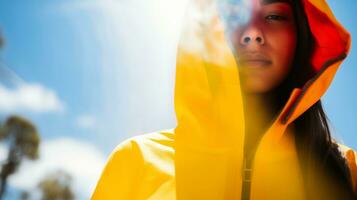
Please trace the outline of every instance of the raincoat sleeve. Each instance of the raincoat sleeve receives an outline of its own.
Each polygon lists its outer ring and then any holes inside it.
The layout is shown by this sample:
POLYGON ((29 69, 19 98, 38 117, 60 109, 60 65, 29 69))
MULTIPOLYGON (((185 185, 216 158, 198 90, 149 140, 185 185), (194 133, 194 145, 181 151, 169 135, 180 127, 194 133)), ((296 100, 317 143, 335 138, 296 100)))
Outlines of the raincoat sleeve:
POLYGON ((354 191, 357 195, 357 154, 354 150, 350 149, 346 151, 345 156, 347 160, 352 178, 353 185, 354 189, 354 191))
POLYGON ((143 169, 143 160, 140 153, 139 149, 134 141, 130 141, 128 140, 118 145, 110 155, 108 160, 95 189, 92 195, 91 200, 117 200, 119 199, 124 200, 135 199, 134 195, 136 195, 138 188, 140 184, 140 179, 143 169))

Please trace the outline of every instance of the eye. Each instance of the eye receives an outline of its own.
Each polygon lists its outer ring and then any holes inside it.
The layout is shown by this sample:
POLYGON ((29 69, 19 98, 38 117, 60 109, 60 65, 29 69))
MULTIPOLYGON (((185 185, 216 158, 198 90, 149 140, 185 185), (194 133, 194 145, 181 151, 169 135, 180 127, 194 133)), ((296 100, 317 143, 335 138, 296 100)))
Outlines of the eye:
POLYGON ((265 19, 269 21, 282 21, 287 19, 287 17, 282 15, 274 14, 272 14, 265 17, 265 19))

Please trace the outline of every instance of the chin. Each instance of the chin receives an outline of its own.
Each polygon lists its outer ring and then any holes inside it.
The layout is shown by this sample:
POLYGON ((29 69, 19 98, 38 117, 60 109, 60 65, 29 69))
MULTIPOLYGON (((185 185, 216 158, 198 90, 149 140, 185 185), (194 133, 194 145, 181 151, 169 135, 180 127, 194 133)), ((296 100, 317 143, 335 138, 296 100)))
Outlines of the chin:
POLYGON ((243 83, 242 88, 245 94, 262 94, 267 93, 272 90, 272 87, 268 87, 270 86, 267 84, 262 83, 258 82, 260 83, 256 83, 244 84, 243 83))

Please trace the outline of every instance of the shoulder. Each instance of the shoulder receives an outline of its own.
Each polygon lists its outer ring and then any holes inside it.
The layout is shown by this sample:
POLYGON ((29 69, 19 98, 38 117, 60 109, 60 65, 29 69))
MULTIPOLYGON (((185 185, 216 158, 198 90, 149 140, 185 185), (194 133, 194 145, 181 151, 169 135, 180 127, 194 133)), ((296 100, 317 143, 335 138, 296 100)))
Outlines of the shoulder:
POLYGON ((351 176, 352 176, 352 180, 355 192, 357 193, 357 152, 351 148, 345 145, 337 143, 339 147, 339 149, 343 156, 346 160, 347 163, 350 170, 351 176))
POLYGON ((347 161, 349 165, 353 164, 355 166, 357 164, 357 160, 356 158, 357 154, 355 150, 343 144, 337 143, 337 144, 342 155, 347 161))
POLYGON ((112 155, 120 154, 124 151, 133 154, 140 154, 144 158, 150 155, 147 154, 165 154, 165 152, 168 154, 174 153, 174 136, 173 129, 168 129, 166 130, 158 131, 144 134, 132 137, 125 140, 116 146, 112 153, 112 155))
POLYGON ((117 145, 110 155, 99 179, 91 200, 109 199, 134 199, 138 196, 138 199, 145 199, 162 184, 168 180, 173 180, 174 174, 174 163, 173 159, 174 151, 174 138, 173 129, 150 133, 149 133, 129 138, 117 145))
POLYGON ((174 172, 174 133, 173 129, 167 129, 169 130, 164 130, 140 135, 129 138, 124 141, 118 145, 113 151, 111 156, 109 160, 116 160, 135 163, 135 165, 139 165, 147 171, 153 171, 172 175, 174 172))

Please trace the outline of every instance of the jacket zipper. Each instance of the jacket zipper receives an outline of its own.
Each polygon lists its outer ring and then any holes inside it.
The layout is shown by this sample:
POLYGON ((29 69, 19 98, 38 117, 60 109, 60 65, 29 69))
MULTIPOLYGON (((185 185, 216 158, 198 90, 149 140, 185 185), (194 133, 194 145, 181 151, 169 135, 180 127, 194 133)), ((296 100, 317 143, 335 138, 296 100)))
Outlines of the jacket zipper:
POLYGON ((251 188, 253 170, 253 165, 255 157, 257 150, 260 145, 261 140, 259 140, 257 144, 251 149, 250 148, 250 152, 247 151, 245 147, 244 150, 243 162, 242 171, 242 181, 241 196, 241 200, 250 200, 251 188))
POLYGON ((241 196, 241 200, 248 200, 250 199, 251 183, 251 178, 253 170, 252 167, 252 159, 247 158, 247 156, 244 156, 243 160, 242 173, 242 183, 241 196))

